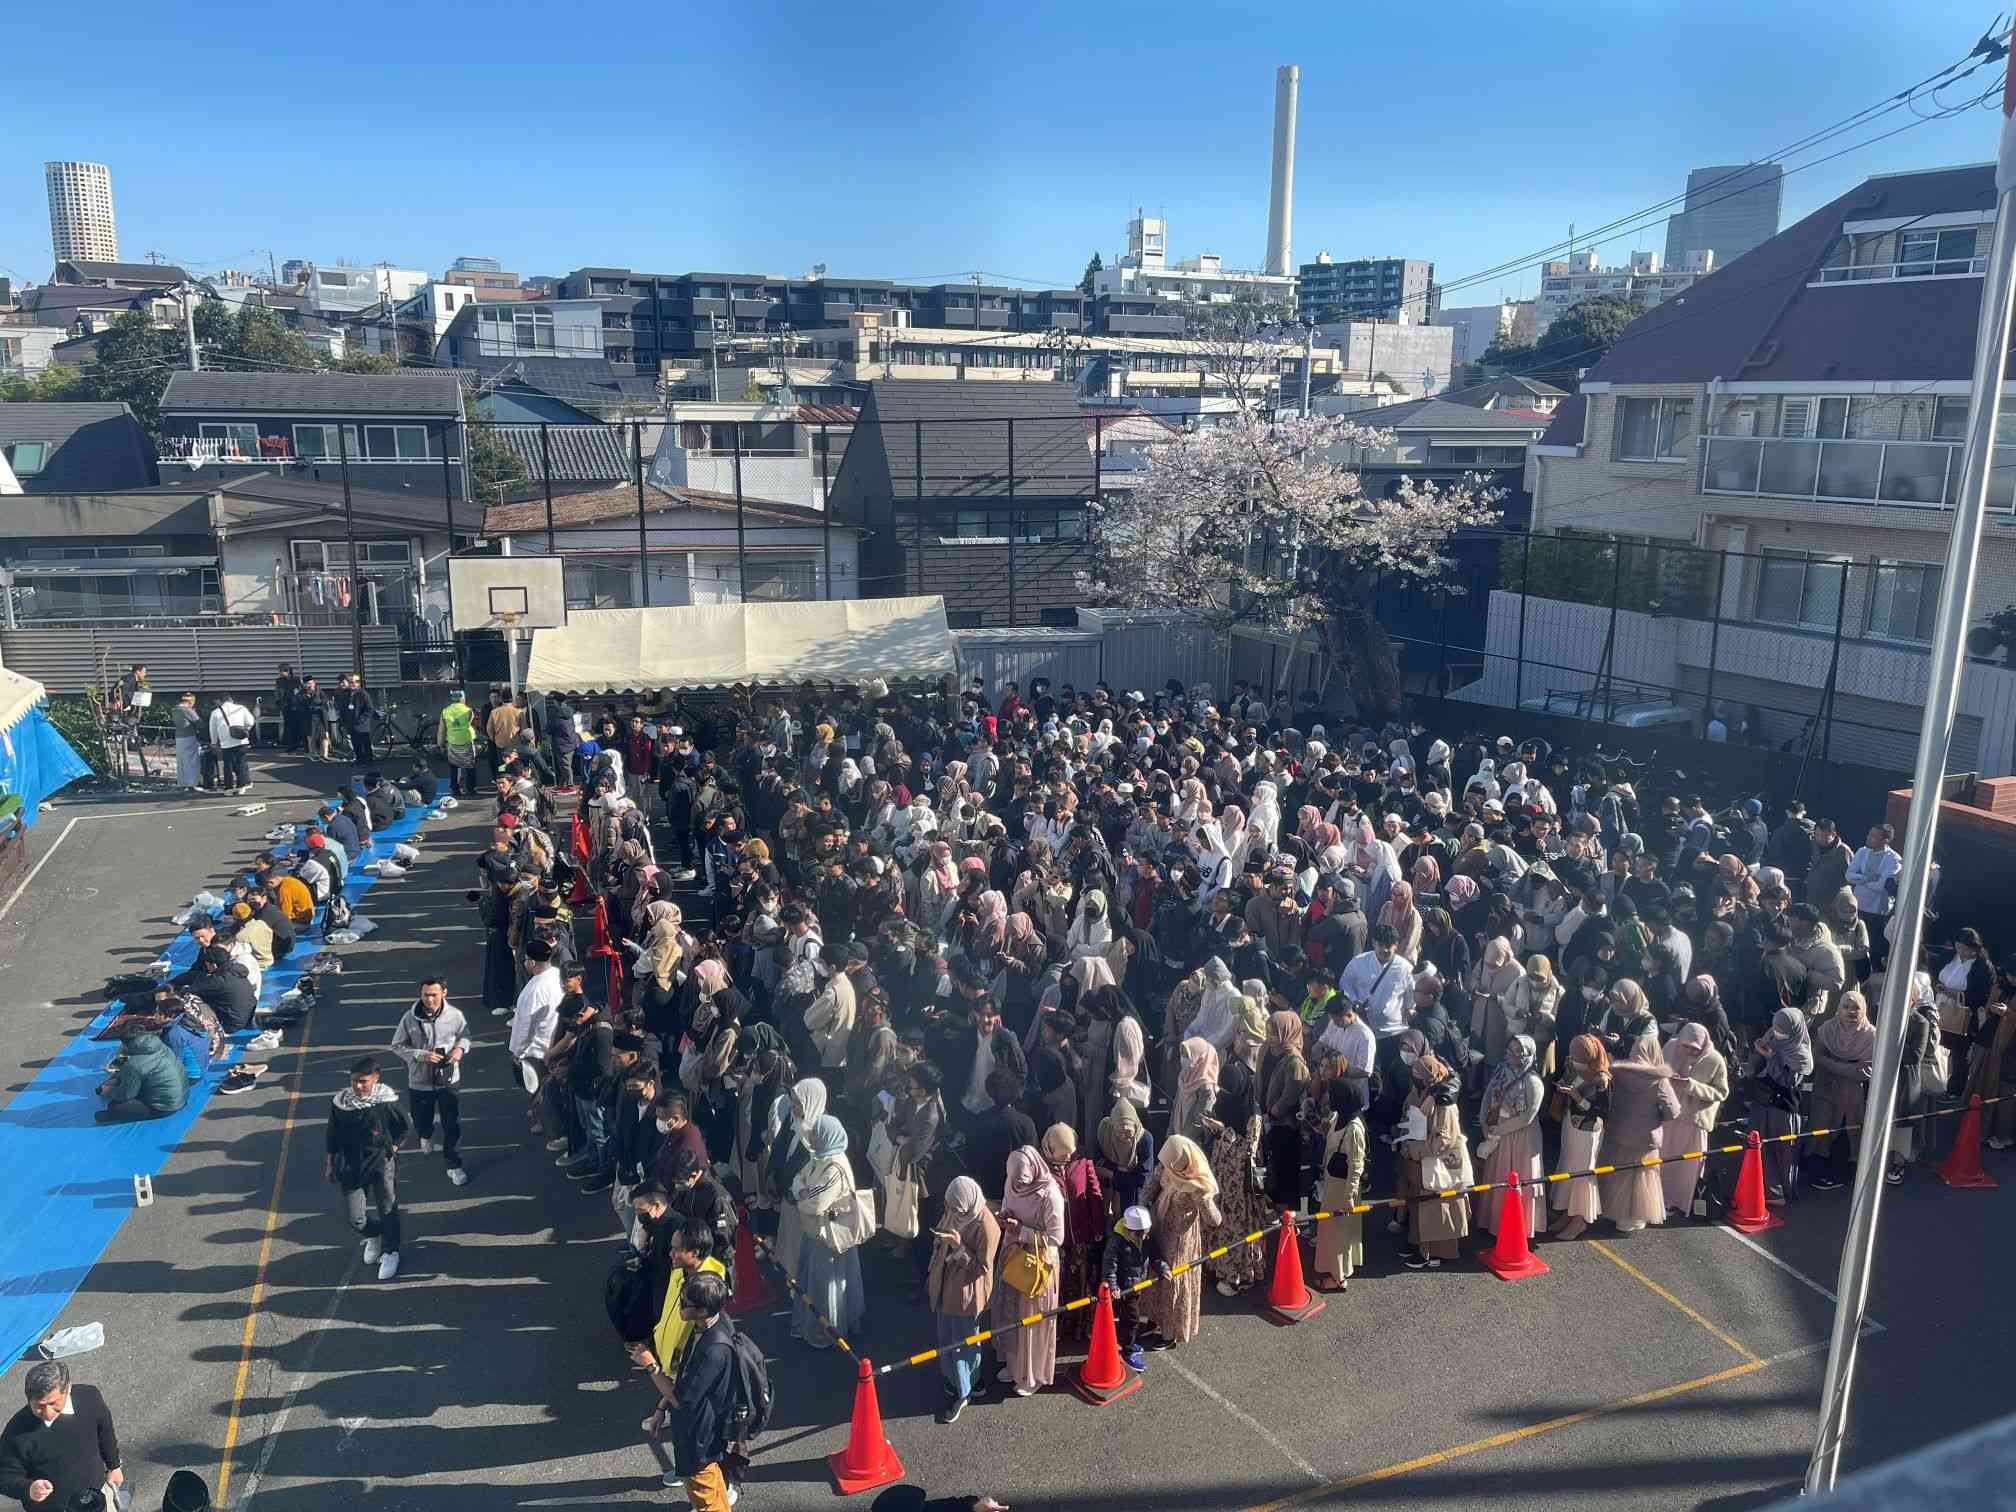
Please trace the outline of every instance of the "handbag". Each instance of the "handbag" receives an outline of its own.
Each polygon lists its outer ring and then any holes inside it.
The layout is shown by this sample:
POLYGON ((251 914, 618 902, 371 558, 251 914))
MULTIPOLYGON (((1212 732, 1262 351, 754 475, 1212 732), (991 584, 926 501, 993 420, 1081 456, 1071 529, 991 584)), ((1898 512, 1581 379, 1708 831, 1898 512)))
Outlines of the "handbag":
POLYGON ((1458 1179, 1458 1173, 1445 1161, 1439 1157, 1431 1157, 1422 1161, 1420 1167, 1422 1187, 1429 1192, 1447 1191, 1466 1184, 1458 1179))
POLYGON ((1970 1032, 1972 1014, 1963 997, 1942 987, 1935 994, 1939 1027, 1942 1033, 1963 1036, 1970 1032))
POLYGON ((888 1132, 886 1122, 877 1122, 870 1133, 867 1149, 867 1157, 870 1168, 887 1181, 894 1166, 896 1157, 896 1148, 888 1132))
POLYGON ((1032 1298, 1047 1290, 1053 1278, 1054 1269, 1044 1258, 1035 1245, 1015 1245, 1007 1250, 1001 1264, 1000 1279, 1017 1292, 1032 1298))
POLYGON ((886 1179, 886 1197, 883 1227, 891 1235, 906 1239, 915 1239, 920 1231, 920 1188, 916 1181, 891 1174, 886 1179))
POLYGON ((821 1239, 837 1253, 844 1254, 866 1242, 877 1230, 875 1195, 871 1189, 854 1188, 850 1198, 844 1198, 822 1216, 821 1239))

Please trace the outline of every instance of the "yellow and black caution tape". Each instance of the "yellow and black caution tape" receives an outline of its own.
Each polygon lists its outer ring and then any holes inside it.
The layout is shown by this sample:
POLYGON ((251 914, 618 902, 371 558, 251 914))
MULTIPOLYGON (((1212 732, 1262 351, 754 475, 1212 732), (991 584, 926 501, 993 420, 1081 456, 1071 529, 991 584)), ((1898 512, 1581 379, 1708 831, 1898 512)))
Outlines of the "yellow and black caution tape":
MULTIPOLYGON (((776 1258, 775 1253, 764 1237, 751 1228, 750 1233, 753 1248, 757 1251, 759 1259, 770 1258, 776 1265, 784 1285, 794 1299, 803 1302, 823 1328, 833 1337, 838 1347, 850 1355, 856 1354, 853 1346, 806 1292, 797 1286, 794 1279, 776 1258)), ((749 1216, 745 1213, 743 1222, 747 1223, 749 1216)))

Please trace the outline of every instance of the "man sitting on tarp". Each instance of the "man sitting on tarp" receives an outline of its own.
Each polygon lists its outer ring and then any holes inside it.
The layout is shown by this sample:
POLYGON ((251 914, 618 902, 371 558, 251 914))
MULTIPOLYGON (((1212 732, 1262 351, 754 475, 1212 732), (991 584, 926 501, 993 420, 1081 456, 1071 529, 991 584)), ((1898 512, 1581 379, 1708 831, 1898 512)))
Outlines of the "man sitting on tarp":
POLYGON ((122 1049, 109 1068, 111 1073, 95 1090, 108 1104, 96 1116, 101 1123, 154 1119, 179 1111, 187 1102, 189 1081, 181 1061, 158 1034, 135 1026, 122 1033, 122 1049))

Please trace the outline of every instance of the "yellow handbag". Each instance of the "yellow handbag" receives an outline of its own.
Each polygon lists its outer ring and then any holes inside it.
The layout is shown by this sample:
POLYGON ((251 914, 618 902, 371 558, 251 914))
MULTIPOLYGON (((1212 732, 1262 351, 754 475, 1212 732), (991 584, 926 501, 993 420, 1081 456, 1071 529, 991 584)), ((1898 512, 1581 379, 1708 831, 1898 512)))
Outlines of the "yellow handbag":
POLYGON ((1021 1294, 1033 1298, 1049 1288, 1055 1269, 1043 1259, 1039 1250, 1033 1245, 1017 1245, 1008 1249, 1002 1261, 1000 1277, 1003 1282, 1021 1294))

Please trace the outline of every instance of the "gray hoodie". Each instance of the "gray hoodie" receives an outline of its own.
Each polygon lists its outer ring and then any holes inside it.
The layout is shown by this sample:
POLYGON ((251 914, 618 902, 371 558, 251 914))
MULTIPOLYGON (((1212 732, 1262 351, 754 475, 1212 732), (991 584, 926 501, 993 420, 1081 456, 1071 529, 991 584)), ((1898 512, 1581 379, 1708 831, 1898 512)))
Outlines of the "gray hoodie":
POLYGON ((439 1015, 431 1019, 420 1016, 417 1003, 402 1016, 389 1047, 406 1063, 409 1091, 433 1091, 460 1085, 460 1062, 435 1063, 426 1059, 427 1052, 434 1050, 450 1052, 459 1048, 466 1056, 471 1046, 466 1018, 452 1003, 445 1004, 439 1015))

